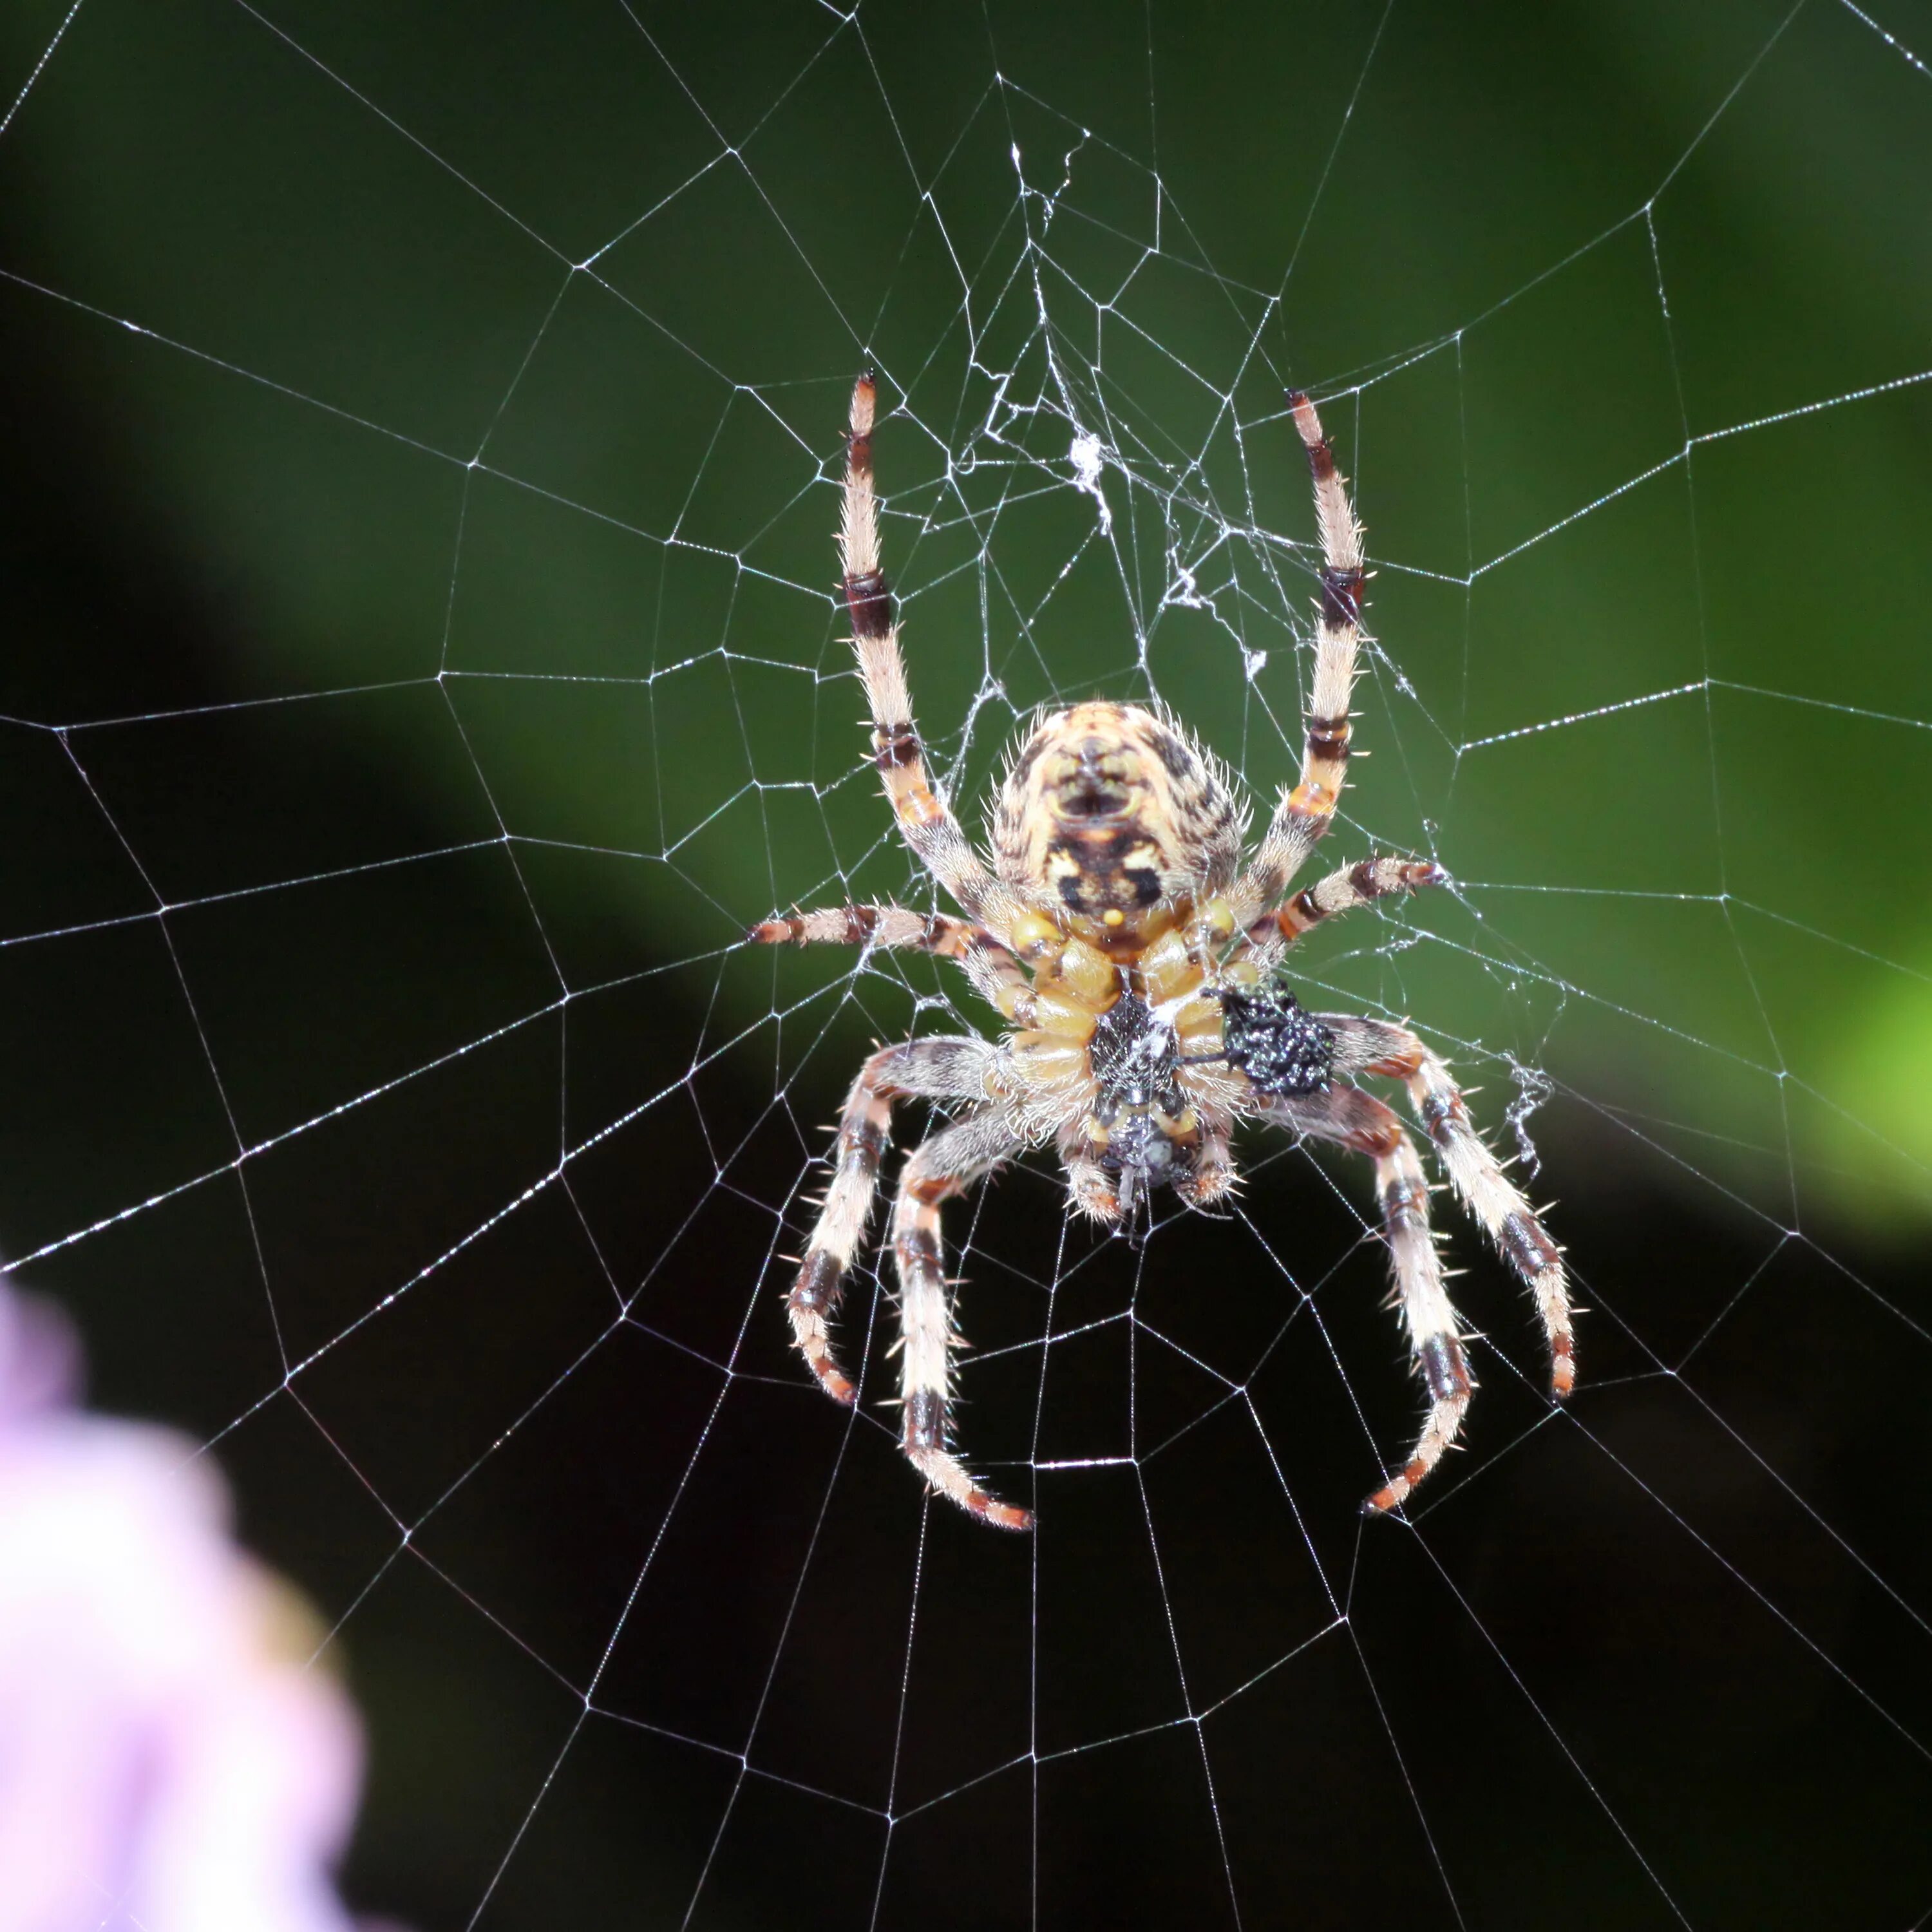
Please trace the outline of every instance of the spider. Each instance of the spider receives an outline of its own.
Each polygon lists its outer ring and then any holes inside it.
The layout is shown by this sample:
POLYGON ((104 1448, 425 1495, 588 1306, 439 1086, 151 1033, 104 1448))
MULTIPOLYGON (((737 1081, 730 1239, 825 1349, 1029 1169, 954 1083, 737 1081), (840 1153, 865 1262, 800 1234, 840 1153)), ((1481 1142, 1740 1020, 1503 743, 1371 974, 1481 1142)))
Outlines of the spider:
POLYGON ((1430 1183, 1400 1117, 1358 1082, 1365 1075, 1401 1081, 1451 1186, 1532 1293, 1550 1344, 1553 1396, 1567 1397, 1575 1381, 1570 1302, 1560 1252, 1483 1138, 1444 1062, 1406 1027, 1342 1013, 1305 1013, 1280 975, 1284 951, 1313 925, 1382 898, 1447 881, 1436 864, 1377 856, 1340 868, 1289 897, 1290 884, 1332 822, 1347 766, 1365 576, 1360 524, 1311 399, 1290 392, 1289 412, 1309 460, 1324 560, 1301 775, 1244 863, 1246 815, 1228 771, 1159 705, 1091 701, 1039 715, 1019 737, 987 821, 992 863, 975 849, 929 775, 910 701, 892 596, 881 568, 872 459, 876 382, 865 374, 851 397, 840 542, 844 603, 872 718, 874 760, 904 839, 964 916, 884 904, 830 907, 764 921, 748 940, 908 949, 952 960, 1008 1024, 1004 1036, 928 1036, 884 1047, 866 1060, 847 1099, 829 1159, 832 1177, 787 1304, 796 1346, 826 1392, 850 1406, 857 1391, 834 1353, 830 1327, 869 1220, 895 1102, 911 1096, 944 1103, 954 1116, 904 1160, 891 1217, 890 1244, 899 1286, 902 1447, 931 1487, 988 1523, 1024 1531, 1030 1513, 989 1494, 954 1454, 949 1426, 956 1328, 940 1238, 940 1205, 1026 1150, 1052 1142, 1065 1168, 1071 1210, 1105 1225, 1128 1220, 1163 1185, 1197 1208, 1222 1199, 1235 1184, 1232 1132, 1247 1116, 1371 1158, 1399 1307, 1430 1407, 1408 1460, 1362 1507, 1371 1516, 1401 1506, 1456 1440, 1474 1385, 1428 1216, 1430 1183))

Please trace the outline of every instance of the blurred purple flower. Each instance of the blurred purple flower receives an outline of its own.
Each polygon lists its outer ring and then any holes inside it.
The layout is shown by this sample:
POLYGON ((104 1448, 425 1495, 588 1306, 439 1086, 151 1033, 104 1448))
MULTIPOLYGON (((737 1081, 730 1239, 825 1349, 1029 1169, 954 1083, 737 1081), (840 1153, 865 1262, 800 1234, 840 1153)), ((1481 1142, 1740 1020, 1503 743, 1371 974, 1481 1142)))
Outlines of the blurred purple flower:
POLYGON ((63 1320, 0 1285, 0 1931, 347 1932, 352 1922, 326 1876, 350 1827, 362 1764, 360 1729, 344 1691, 323 1669, 304 1667, 321 1634, 305 1604, 230 1540, 226 1493, 212 1467, 164 1431, 84 1414, 74 1406, 79 1352, 63 1320))

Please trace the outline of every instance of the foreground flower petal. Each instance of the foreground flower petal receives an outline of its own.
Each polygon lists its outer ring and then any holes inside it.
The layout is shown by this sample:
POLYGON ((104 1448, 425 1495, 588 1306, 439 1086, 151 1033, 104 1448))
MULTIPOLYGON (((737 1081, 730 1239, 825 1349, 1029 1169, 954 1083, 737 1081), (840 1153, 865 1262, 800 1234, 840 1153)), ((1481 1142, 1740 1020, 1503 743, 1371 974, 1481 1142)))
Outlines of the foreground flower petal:
POLYGON ((321 1635, 304 1605, 232 1543, 226 1493, 212 1465, 164 1431, 86 1414, 70 1406, 78 1352, 56 1318, 0 1287, 0 1932, 64 1932, 125 1927, 146 1932, 347 1932, 351 1923, 326 1876, 352 1822, 362 1756, 358 1725, 345 1693, 324 1669, 308 1665, 321 1635))

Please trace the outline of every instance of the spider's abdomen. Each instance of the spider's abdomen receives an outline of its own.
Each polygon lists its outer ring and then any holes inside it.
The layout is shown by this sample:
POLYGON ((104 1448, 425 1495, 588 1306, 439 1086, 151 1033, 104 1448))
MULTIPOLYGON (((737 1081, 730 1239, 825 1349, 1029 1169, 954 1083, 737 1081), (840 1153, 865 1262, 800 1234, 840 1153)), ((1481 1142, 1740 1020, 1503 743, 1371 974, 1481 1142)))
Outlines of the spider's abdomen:
POLYGON ((1105 932, 1128 937, 1155 908, 1219 892, 1234 875, 1244 820, 1225 776, 1182 729, 1158 712, 1141 706, 1095 701, 1051 714, 1037 724, 1016 749, 989 825, 999 874, 1042 911, 1091 921, 1105 932))

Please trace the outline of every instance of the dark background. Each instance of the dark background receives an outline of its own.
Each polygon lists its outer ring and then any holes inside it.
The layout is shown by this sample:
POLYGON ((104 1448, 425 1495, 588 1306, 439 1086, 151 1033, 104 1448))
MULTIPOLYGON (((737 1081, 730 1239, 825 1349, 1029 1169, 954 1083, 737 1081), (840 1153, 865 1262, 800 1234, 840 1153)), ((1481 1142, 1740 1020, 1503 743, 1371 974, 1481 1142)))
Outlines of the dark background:
MULTIPOLYGON (((1215 1924, 1545 1925, 1910 1925, 1932 1907, 1932 1690, 1923 1483, 1932 963, 1919 835, 1931 797, 1931 382, 1851 398, 1932 368, 1932 79, 1845 7, 1083 7, 460 8, 87 1, 0 140, 0 327, 6 373, 0 1240, 86 1330, 98 1402, 218 1443, 244 1534, 322 1609, 372 1734, 352 1898, 415 1924, 1215 1924), (866 358, 900 412, 878 445, 921 716, 965 792, 984 784, 1016 710, 1053 694, 1160 691, 1266 795, 1291 772, 1305 561, 1248 527, 1307 538, 1304 473, 1277 413, 1285 381, 1321 395, 1382 565, 1343 855, 1433 852, 1459 892, 1307 948, 1310 996, 1417 1017, 1503 1117, 1519 1062, 1555 1083, 1529 1124, 1588 1316, 1576 1404, 1550 1418, 1527 1311, 1445 1201, 1483 1386, 1470 1444, 1407 1527, 1353 1514, 1414 1422, 1355 1171, 1253 1143, 1243 1222, 1170 1222, 1142 1252, 1067 1232, 1043 1168, 953 1213, 967 1254, 965 1444, 1044 1526, 1019 1541, 924 1509, 876 1408, 851 1424, 803 1382, 777 1306, 825 1120, 868 1039, 952 1024, 931 972, 731 949, 775 905, 915 890, 871 786, 830 592, 839 417, 866 358), (1070 418, 1107 436, 1112 545, 1066 476, 1070 418), (1162 602, 1178 556, 1207 608, 1162 602)), ((10 99, 65 10, 26 5, 3 29, 10 99)), ((847 1323, 880 1386, 893 1376, 868 1280, 847 1323)))

